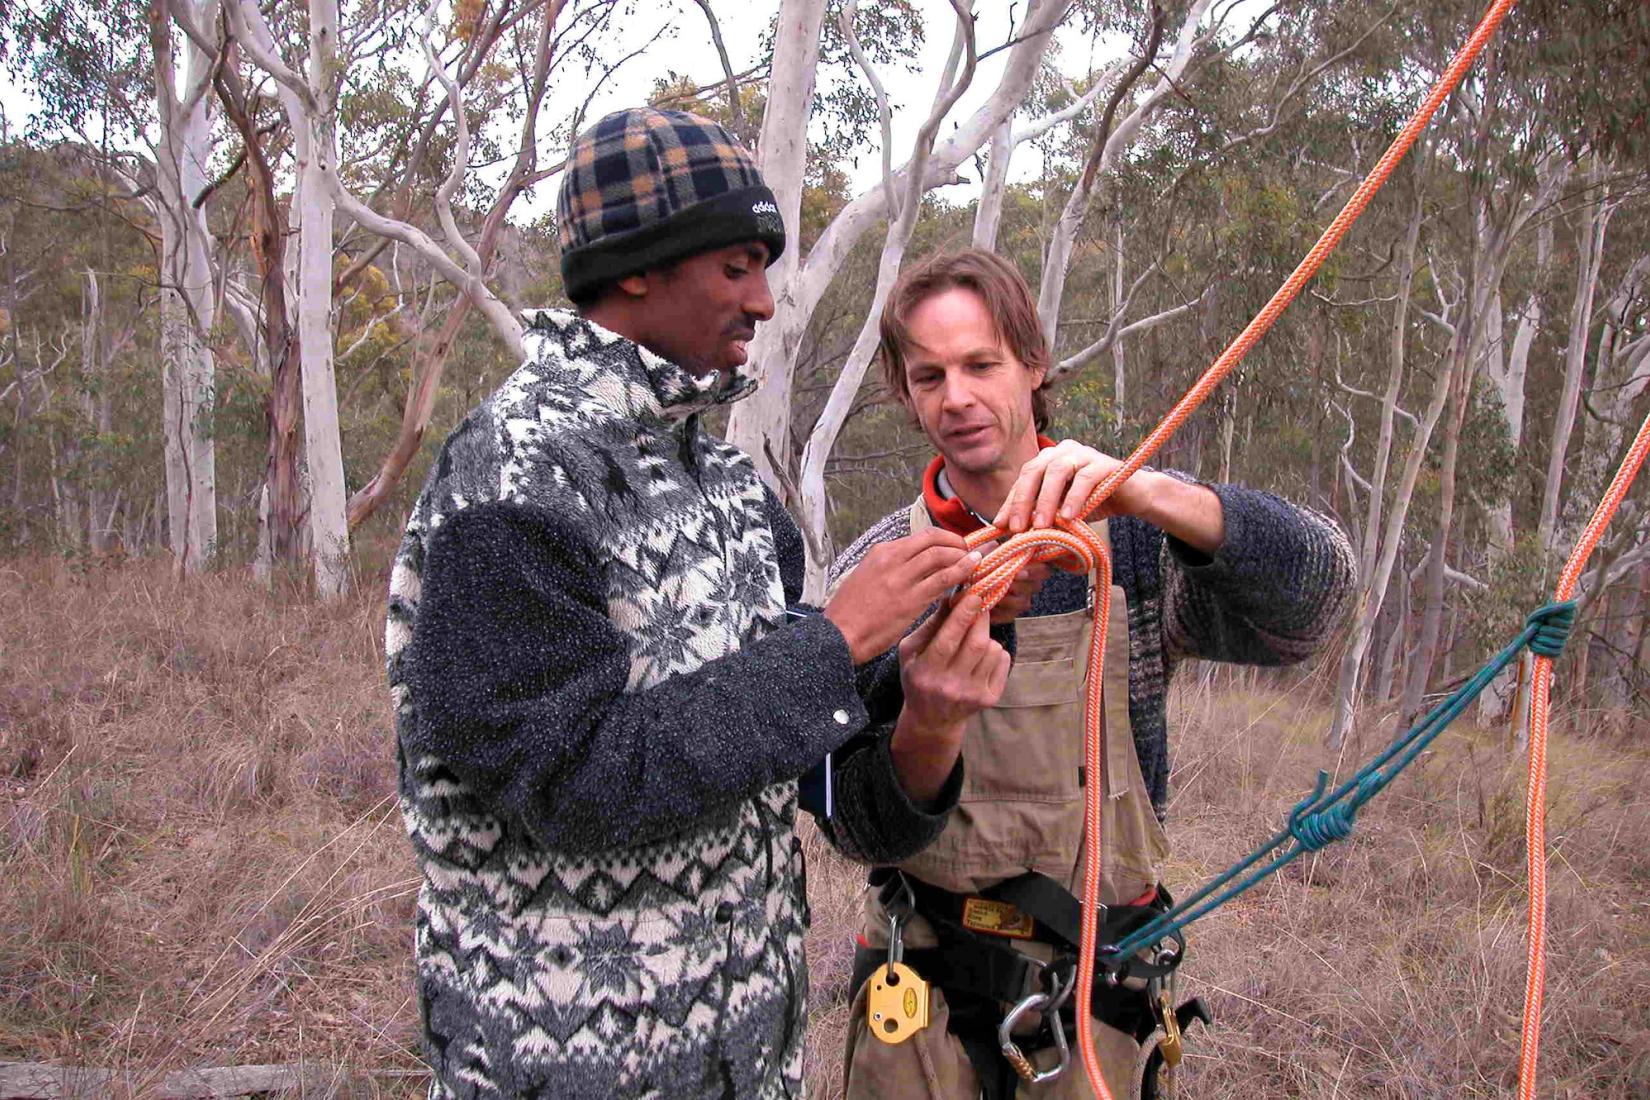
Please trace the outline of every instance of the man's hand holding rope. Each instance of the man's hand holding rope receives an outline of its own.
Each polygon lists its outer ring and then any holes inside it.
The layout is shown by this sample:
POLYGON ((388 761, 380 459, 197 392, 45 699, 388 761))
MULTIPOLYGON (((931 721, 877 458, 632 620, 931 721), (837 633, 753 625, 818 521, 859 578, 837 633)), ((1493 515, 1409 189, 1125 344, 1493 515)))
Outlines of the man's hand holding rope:
MULTIPOLYGON (((992 523, 1009 534, 1052 526, 1057 518, 1071 520, 1080 516, 1092 491, 1123 462, 1069 438, 1041 451, 1024 465, 992 523)), ((1089 518, 1096 519, 1113 515, 1133 515, 1153 525, 1205 554, 1217 551, 1224 539, 1224 519, 1219 498, 1211 490, 1151 469, 1141 469, 1118 487, 1089 518)))
POLYGON ((902 787, 916 800, 934 799, 951 772, 960 750, 966 720, 975 714, 996 705, 1006 684, 1011 662, 1008 652, 989 636, 989 620, 977 595, 965 595, 954 605, 941 607, 898 645, 904 703, 894 731, 891 752, 902 787))
POLYGON ((854 665, 861 665, 882 654, 898 642, 928 607, 969 579, 982 556, 970 550, 961 536, 936 528, 875 546, 842 581, 824 608, 824 615, 841 631, 848 644, 854 665))

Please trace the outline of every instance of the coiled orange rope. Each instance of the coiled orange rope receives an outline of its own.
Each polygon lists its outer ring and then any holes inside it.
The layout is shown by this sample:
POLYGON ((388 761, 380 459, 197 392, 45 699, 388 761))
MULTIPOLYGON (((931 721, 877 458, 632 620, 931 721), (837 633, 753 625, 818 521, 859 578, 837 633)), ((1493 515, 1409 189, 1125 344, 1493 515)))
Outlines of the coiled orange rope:
MULTIPOLYGON (((1092 513, 1150 458, 1232 370, 1289 305, 1358 218, 1455 87, 1509 11, 1514 0, 1493 0, 1480 22, 1384 154, 1299 265, 1267 303, 1121 466, 1096 485, 1077 519, 1015 535, 989 553, 979 565, 970 586, 989 610, 1003 597, 1018 571, 1033 562, 1073 556, 1098 576, 1085 701, 1084 752, 1087 775, 1103 776, 1101 688, 1105 638, 1110 612, 1111 563, 1105 545, 1080 521, 1092 513)), ((1098 1100, 1111 1100, 1094 1048, 1091 1001, 1099 911, 1102 781, 1085 785, 1085 848, 1082 919, 1076 997, 1078 1047, 1085 1072, 1098 1100)), ((972 548, 1006 533, 989 526, 968 538, 972 548)), ((1539 947, 1532 935, 1532 960, 1539 947)))
MULTIPOLYGON (((1546 745, 1551 706, 1550 689, 1554 659, 1538 655, 1533 662, 1526 810, 1527 871, 1529 882, 1529 916, 1527 974, 1519 1067, 1519 1100, 1533 1099, 1538 1058, 1545 971, 1546 849, 1545 821, 1547 768, 1546 745)), ((1613 480, 1575 546, 1555 589, 1555 601, 1567 601, 1572 597, 1585 565, 1650 452, 1650 414, 1645 420, 1613 480)))

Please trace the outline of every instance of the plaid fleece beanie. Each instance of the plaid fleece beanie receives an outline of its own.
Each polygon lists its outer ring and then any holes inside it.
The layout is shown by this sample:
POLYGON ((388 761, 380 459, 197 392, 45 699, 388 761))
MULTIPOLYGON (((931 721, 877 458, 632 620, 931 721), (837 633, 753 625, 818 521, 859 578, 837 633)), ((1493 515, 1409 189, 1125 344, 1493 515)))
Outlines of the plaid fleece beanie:
POLYGON ((768 246, 770 264, 785 247, 784 227, 772 192, 765 186, 750 154, 721 125, 688 113, 635 107, 605 116, 576 140, 564 173, 558 206, 562 274, 567 295, 576 303, 609 282, 710 250, 757 239, 768 246))

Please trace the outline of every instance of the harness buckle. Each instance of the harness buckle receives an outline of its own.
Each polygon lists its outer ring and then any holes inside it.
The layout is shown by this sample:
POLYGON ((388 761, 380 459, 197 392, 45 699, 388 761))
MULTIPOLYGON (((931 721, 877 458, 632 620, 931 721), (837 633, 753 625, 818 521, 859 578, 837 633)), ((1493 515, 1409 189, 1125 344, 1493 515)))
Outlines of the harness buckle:
POLYGON ((1075 986, 1075 974, 1068 982, 1062 983, 1059 974, 1051 968, 1045 968, 1051 987, 1051 992, 1036 991, 1018 1001, 1004 1017, 998 1028, 999 1047, 1003 1056, 1023 1080, 1030 1084, 1041 1084, 1059 1077, 1068 1067, 1071 1059, 1069 1045, 1058 1014, 1075 986), (1055 1066, 1040 1071, 1022 1051, 1012 1035, 1013 1029, 1022 1017, 1032 1011, 1041 1011, 1053 1035, 1059 1058, 1055 1066))

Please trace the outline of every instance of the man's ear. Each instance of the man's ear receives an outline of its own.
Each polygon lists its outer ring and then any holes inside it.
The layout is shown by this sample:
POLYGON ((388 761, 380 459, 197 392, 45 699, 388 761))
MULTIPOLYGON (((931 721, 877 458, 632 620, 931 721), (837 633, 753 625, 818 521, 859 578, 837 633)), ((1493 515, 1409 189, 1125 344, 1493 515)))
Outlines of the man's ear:
POLYGON ((616 280, 614 284, 621 292, 632 298, 637 299, 645 298, 648 290, 648 277, 646 273, 639 273, 616 280))
POLYGON ((908 389, 899 389, 894 393, 895 401, 905 411, 909 424, 921 430, 922 426, 915 406, 910 396, 908 389))

